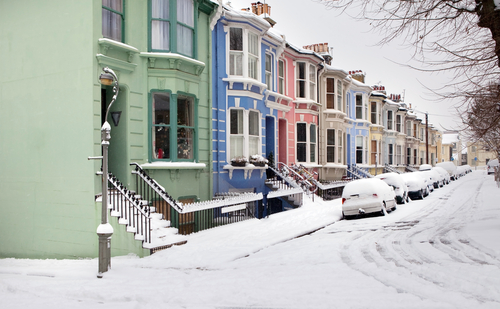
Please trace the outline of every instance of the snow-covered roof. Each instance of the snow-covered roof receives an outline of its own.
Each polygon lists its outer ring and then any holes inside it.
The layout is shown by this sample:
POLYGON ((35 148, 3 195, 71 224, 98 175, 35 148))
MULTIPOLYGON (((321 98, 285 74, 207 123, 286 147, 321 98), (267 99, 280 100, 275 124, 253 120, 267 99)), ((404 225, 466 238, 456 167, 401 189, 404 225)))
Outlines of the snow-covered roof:
POLYGON ((459 141, 459 134, 457 133, 444 133, 442 137, 442 144, 451 144, 459 141))

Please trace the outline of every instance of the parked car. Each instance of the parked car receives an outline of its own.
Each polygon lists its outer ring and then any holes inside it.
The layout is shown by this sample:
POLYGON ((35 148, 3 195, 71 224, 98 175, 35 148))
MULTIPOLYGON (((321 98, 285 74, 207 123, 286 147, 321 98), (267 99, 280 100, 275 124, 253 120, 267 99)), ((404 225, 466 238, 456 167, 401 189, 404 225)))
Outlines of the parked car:
POLYGON ((488 160, 487 167, 487 173, 490 174, 494 174, 495 172, 495 167, 499 167, 499 163, 498 159, 494 159, 489 161, 488 160))
POLYGON ((455 180, 457 179, 456 170, 457 168, 453 162, 447 161, 445 162, 441 162, 436 164, 437 167, 441 167, 443 168, 449 173, 450 177, 451 180, 455 180))
POLYGON ((433 187, 431 191, 433 191, 433 190, 443 186, 442 183, 442 177, 437 171, 430 169, 431 170, 419 171, 422 173, 426 175, 430 178, 431 184, 432 182, 433 187))
POLYGON ((419 166, 419 171, 431 170, 432 169, 432 165, 428 164, 423 164, 419 166))
POLYGON ((450 180, 450 176, 448 172, 444 169, 441 167, 436 167, 438 166, 434 167, 433 166, 433 170, 437 171, 443 178, 443 184, 449 184, 450 180))
POLYGON ((342 213, 344 218, 347 219, 360 215, 374 213, 385 215, 388 211, 396 209, 395 191, 383 181, 377 178, 369 178, 365 179, 355 180, 347 184, 344 188, 342 196, 342 213))
POLYGON ((422 199, 428 195, 427 178, 425 178, 421 175, 416 172, 411 173, 405 173, 401 175, 405 181, 408 188, 408 195, 410 199, 422 199))
POLYGON ((402 204, 406 202, 409 202, 408 195, 408 188, 405 181, 401 175, 397 173, 392 172, 390 173, 386 173, 380 174, 374 177, 381 179, 382 180, 394 189, 396 196, 396 200, 398 204, 402 204))

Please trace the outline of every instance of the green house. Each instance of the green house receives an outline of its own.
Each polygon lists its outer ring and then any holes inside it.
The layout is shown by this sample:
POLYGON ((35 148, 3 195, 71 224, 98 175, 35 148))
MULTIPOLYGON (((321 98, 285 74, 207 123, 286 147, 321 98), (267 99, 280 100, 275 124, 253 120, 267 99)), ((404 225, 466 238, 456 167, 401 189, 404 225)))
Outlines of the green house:
MULTIPOLYGON (((130 162, 136 162, 176 200, 190 202, 210 199, 212 191, 211 116, 211 25, 217 17, 218 2, 210 0, 66 0, 42 1, 0 1, 0 257, 37 258, 81 258, 98 256, 96 230, 101 218, 101 204, 97 198, 101 193, 102 176, 97 173, 101 168, 101 160, 88 161, 88 157, 101 155, 101 128, 108 105, 113 95, 112 88, 100 84, 99 77, 104 67, 109 67, 118 75, 119 95, 110 110, 111 137, 109 149, 109 170, 127 186, 134 187, 135 183, 130 162)), ((135 253, 142 257, 150 252, 111 217, 113 228, 112 255, 135 253)))

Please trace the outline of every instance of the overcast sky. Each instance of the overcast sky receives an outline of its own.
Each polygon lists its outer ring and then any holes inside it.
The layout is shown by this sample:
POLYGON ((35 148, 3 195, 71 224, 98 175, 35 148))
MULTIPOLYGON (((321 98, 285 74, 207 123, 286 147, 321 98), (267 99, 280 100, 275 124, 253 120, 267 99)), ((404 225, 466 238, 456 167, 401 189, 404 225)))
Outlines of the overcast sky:
MULTIPOLYGON (((452 78, 450 73, 446 74, 434 74, 419 72, 413 69, 399 65, 393 62, 405 64, 411 59, 411 50, 402 47, 401 42, 393 42, 389 45, 381 47, 376 45, 381 38, 380 34, 372 31, 368 22, 360 22, 345 14, 339 16, 339 11, 329 10, 323 5, 311 0, 260 0, 271 6, 271 17, 277 22, 275 29, 284 34, 289 43, 298 47, 319 43, 328 43, 333 49, 334 58, 332 65, 346 71, 361 70, 366 73, 366 83, 371 86, 379 83, 385 86, 388 94, 404 94, 405 102, 411 103, 412 107, 420 111, 429 113, 429 122, 441 130, 445 127, 449 129, 456 128, 459 121, 452 102, 436 102, 432 100, 433 96, 422 84, 431 88, 436 89, 445 84, 452 78)), ((252 0, 231 0, 231 6, 236 9, 251 7, 252 0)), ((421 118, 425 118, 425 114, 420 114, 421 118)))

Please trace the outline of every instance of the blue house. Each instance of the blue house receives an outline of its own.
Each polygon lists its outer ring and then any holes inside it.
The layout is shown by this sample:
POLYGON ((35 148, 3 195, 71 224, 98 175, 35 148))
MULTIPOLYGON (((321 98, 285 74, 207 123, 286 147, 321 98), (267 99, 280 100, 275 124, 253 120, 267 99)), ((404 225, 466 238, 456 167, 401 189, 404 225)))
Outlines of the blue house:
POLYGON ((355 164, 359 167, 368 168, 369 160, 369 155, 368 151, 369 147, 369 136, 371 121, 370 123, 368 112, 368 106, 369 98, 372 88, 364 83, 364 73, 360 71, 351 72, 352 81, 348 88, 346 97, 347 107, 346 127, 347 133, 347 164, 350 165, 355 164))
MULTIPOLYGON (((213 30, 213 83, 212 126, 214 195, 230 192, 260 192, 264 193, 268 190, 265 184, 267 166, 259 166, 263 158, 268 158, 271 153, 276 154, 276 137, 278 110, 290 108, 281 102, 283 96, 277 93, 277 86, 278 59, 284 50, 285 44, 284 39, 273 31, 271 24, 275 23, 265 14, 258 15, 248 11, 237 11, 229 6, 225 5, 213 30), (237 164, 243 157, 248 163, 237 164), (252 157, 260 162, 251 162, 252 157)), ((259 209, 259 215, 264 215, 263 209, 259 209)))

